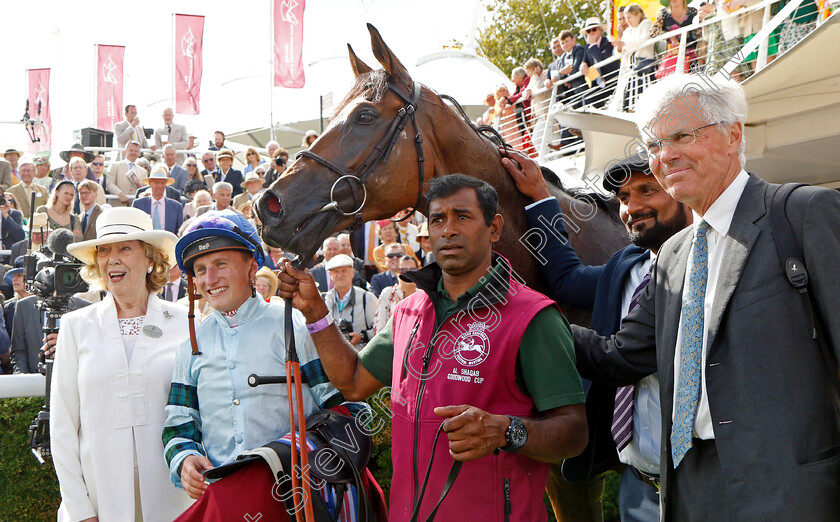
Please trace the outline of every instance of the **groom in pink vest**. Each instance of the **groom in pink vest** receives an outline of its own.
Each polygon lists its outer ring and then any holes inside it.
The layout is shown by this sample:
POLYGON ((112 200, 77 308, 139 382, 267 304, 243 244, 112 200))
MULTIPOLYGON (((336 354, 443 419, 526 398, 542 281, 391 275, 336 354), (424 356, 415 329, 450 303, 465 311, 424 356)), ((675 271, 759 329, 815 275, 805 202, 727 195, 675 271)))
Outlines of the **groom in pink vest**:
POLYGON ((363 400, 389 384, 391 396, 393 477, 390 502, 392 520, 416 519, 503 521, 543 521, 548 517, 542 500, 550 463, 580 454, 586 444, 587 432, 580 379, 577 373, 569 325, 552 300, 520 283, 507 260, 491 250, 502 232, 503 218, 497 213, 498 195, 488 183, 457 173, 432 180, 427 193, 430 238, 436 263, 399 276, 417 284, 418 291, 399 303, 389 323, 358 353, 348 344, 332 320, 310 273, 296 270, 285 260, 280 277, 280 296, 293 298, 293 305, 303 313, 327 375, 347 400, 363 400))

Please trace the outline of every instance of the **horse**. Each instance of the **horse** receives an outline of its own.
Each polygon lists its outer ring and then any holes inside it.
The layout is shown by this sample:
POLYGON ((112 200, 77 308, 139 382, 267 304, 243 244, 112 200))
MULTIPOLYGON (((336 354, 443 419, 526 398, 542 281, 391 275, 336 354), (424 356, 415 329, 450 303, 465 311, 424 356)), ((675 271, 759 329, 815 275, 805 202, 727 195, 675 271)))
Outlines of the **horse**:
MULTIPOLYGON (((354 85, 338 106, 327 128, 265 192, 256 205, 258 215, 263 225, 262 236, 267 244, 310 259, 324 238, 338 231, 361 226, 365 222, 393 217, 398 211, 411 207, 420 212, 425 211, 423 192, 430 179, 454 173, 464 173, 486 181, 497 190, 505 231, 494 249, 509 259, 516 274, 531 287, 542 292, 548 291, 539 270, 540 257, 536 252, 538 238, 527 241, 528 224, 523 208, 531 202, 517 190, 513 181, 501 164, 499 145, 470 123, 459 107, 449 106, 435 91, 414 82, 403 64, 385 43, 377 29, 368 23, 373 53, 383 68, 375 71, 358 58, 349 43, 348 49, 351 67, 355 75, 354 85)), ((614 203, 564 189, 555 175, 549 189, 560 202, 571 244, 585 264, 603 264, 615 252, 627 244, 628 236, 614 203)), ((585 312, 563 309, 570 321, 585 324, 589 318, 585 312)))
MULTIPOLYGON (((501 163, 503 145, 471 123, 457 104, 449 105, 434 91, 413 81, 405 67, 385 43, 377 29, 368 23, 372 50, 383 69, 374 70, 358 58, 348 43, 348 53, 355 80, 353 87, 338 106, 327 128, 264 193, 255 205, 262 224, 262 237, 267 244, 298 255, 305 267, 323 240, 334 232, 361 227, 365 222, 388 218, 409 207, 425 212, 424 191, 430 179, 456 173, 467 174, 488 182, 497 190, 505 230, 494 249, 509 259, 517 277, 533 288, 544 293, 548 290, 540 271, 539 243, 529 240, 530 234, 524 208, 530 201, 520 193, 501 163)), ((556 176, 547 176, 549 189, 560 203, 572 245, 583 263, 594 266, 605 263, 612 254, 627 244, 629 235, 619 217, 615 200, 563 188, 556 176)), ((571 322, 587 325, 589 312, 565 308, 564 313, 571 322)), ((554 464, 551 473, 559 476, 559 464, 554 464)), ((570 498, 583 497, 576 489, 570 498)))

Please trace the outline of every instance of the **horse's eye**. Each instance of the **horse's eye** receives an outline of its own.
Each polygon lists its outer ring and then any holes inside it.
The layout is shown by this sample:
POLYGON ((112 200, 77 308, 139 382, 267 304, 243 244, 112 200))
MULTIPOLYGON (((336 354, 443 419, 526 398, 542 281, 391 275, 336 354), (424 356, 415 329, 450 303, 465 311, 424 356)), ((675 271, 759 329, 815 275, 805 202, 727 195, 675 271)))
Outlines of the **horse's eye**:
POLYGON ((364 111, 359 113, 356 117, 356 122, 360 124, 365 125, 373 123, 376 119, 376 114, 370 111, 364 111))

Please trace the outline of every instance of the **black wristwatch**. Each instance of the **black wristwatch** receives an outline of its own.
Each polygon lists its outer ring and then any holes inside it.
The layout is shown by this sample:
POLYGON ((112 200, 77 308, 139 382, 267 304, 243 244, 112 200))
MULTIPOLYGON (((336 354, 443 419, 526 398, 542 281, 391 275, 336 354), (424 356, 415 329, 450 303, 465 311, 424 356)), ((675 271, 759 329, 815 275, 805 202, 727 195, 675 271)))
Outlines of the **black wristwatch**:
POLYGON ((507 444, 500 449, 507 452, 515 452, 522 448, 526 444, 528 436, 528 432, 523 420, 521 418, 513 416, 509 416, 510 420, 510 424, 506 431, 505 436, 507 444))

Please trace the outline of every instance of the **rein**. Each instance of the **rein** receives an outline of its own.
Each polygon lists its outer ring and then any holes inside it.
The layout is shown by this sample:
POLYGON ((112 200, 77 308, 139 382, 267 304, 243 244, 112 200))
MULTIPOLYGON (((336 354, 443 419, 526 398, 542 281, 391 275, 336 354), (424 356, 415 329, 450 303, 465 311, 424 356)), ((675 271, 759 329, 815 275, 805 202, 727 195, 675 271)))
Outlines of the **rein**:
MULTIPOLYGON (((340 166, 310 150, 303 150, 297 153, 297 158, 304 157, 314 160, 330 170, 338 174, 339 178, 334 182, 330 192, 330 202, 320 209, 320 211, 335 211, 343 217, 348 216, 355 216, 355 222, 352 228, 356 230, 363 225, 362 210, 367 198, 367 192, 364 183, 368 177, 381 162, 387 162, 399 135, 404 129, 410 117, 415 133, 414 141, 418 157, 418 192, 417 201, 414 207, 415 212, 423 202, 424 168, 423 140, 416 122, 415 112, 421 96, 422 88, 415 81, 412 86, 412 92, 410 97, 393 85, 389 85, 388 89, 392 91, 404 101, 404 106, 400 108, 386 133, 371 151, 361 166, 352 173, 340 166), (352 212, 343 212, 335 198, 334 193, 338 184, 345 179, 354 179, 361 185, 363 193, 362 203, 352 212)), ((410 214, 402 219, 407 219, 410 214)))

